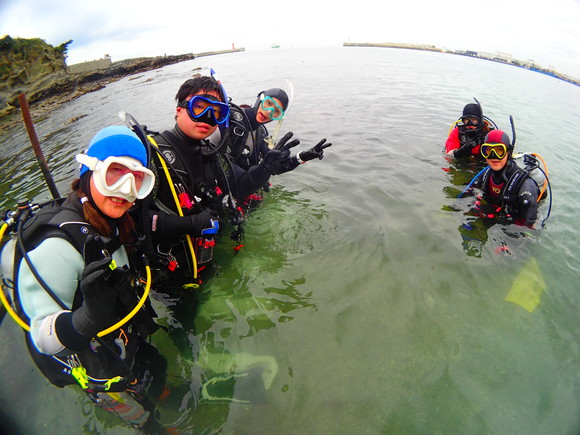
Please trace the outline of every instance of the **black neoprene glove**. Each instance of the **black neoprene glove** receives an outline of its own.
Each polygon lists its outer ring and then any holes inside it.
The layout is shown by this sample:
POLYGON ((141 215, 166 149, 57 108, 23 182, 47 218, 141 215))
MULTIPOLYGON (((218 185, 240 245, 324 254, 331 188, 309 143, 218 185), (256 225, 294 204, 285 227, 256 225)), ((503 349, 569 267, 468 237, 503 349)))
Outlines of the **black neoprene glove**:
POLYGON ((471 155, 472 150, 476 145, 477 147, 477 143, 474 139, 467 138, 465 144, 460 147, 460 148, 455 150, 453 154, 453 157, 458 158, 462 158, 471 155))
POLYGON ((288 160, 290 157, 290 149, 296 146, 301 142, 297 139, 287 142, 293 135, 293 133, 288 131, 276 145, 275 147, 266 154, 260 164, 265 166, 269 173, 273 175, 280 174, 287 171, 288 164, 288 160))
POLYGON ((153 237, 156 242, 161 242, 174 241, 187 234, 192 235, 199 235, 205 229, 213 227, 212 222, 217 220, 220 226, 224 222, 219 216, 217 212, 207 208, 196 214, 184 216, 183 217, 171 214, 160 212, 152 212, 151 218, 152 222, 153 237))
POLYGON ((117 268, 111 271, 111 257, 105 257, 90 263, 84 268, 81 279, 80 287, 84 300, 82 305, 72 313, 72 322, 73 326, 79 333, 88 338, 94 337, 100 330, 104 329, 111 324, 111 314, 116 302, 118 293, 127 287, 130 283, 130 275, 128 269, 117 268))
POLYGON ((321 159, 323 158, 323 150, 328 147, 332 146, 332 143, 325 143, 326 139, 324 138, 317 144, 313 147, 307 150, 299 152, 297 155, 298 161, 305 162, 316 158, 321 159))
POLYGON ((214 225, 211 221, 218 221, 220 225, 223 224, 223 220, 219 218, 218 213, 211 209, 206 208, 200 212, 194 215, 189 216, 191 219, 191 224, 193 229, 193 233, 197 234, 206 229, 212 228, 214 225))

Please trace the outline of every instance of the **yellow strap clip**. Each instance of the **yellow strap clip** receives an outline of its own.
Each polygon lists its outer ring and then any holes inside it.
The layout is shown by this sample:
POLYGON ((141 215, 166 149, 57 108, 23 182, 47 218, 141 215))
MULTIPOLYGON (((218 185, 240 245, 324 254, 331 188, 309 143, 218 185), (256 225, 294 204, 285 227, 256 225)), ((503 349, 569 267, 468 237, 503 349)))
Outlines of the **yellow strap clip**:
POLYGON ((184 289, 189 289, 193 288, 195 289, 199 288, 199 284, 193 283, 186 283, 188 284, 183 284, 182 287, 184 289))
POLYGON ((71 369, 71 374, 83 389, 87 389, 88 387, 88 377, 86 373, 86 369, 82 366, 78 366, 71 369))
POLYGON ((108 391, 113 383, 116 383, 122 380, 123 379, 121 376, 117 376, 108 380, 105 384, 105 388, 104 386, 105 391, 108 391))

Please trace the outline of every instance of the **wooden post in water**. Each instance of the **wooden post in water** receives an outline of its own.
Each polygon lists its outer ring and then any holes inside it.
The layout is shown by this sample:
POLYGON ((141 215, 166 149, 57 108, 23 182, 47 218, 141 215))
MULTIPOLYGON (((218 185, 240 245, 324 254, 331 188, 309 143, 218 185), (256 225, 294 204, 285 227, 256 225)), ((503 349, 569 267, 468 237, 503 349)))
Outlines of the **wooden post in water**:
POLYGON ((23 92, 18 96, 23 118, 30 140, 42 173, 53 198, 55 199, 60 197, 58 190, 49 170, 47 163, 45 159, 36 134, 33 122, 31 117, 28 103, 25 94, 23 92))

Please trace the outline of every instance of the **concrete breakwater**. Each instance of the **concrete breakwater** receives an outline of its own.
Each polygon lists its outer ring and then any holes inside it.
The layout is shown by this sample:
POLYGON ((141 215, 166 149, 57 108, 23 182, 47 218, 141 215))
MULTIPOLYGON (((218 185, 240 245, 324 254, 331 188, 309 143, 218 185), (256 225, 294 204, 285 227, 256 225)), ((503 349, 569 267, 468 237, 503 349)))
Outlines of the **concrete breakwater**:
POLYGON ((512 58, 512 54, 500 52, 491 53, 478 51, 466 50, 451 50, 439 48, 433 45, 423 44, 399 43, 356 43, 344 42, 343 47, 376 47, 421 50, 445 53, 473 57, 485 60, 504 63, 542 73, 572 83, 576 85, 580 85, 580 80, 571 76, 559 73, 551 68, 545 68, 536 64, 532 61, 524 61, 512 58))

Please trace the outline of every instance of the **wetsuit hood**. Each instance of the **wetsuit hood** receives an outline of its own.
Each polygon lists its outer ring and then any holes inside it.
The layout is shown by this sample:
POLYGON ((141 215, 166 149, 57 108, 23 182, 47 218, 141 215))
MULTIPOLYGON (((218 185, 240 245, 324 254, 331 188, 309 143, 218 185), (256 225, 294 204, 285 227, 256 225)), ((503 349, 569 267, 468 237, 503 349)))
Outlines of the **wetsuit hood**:
POLYGON ((259 98, 257 104, 252 107, 244 107, 243 109, 249 121, 251 131, 255 131, 261 124, 257 122, 256 117, 257 112, 259 107, 259 98))
POLYGON ((505 145, 509 155, 510 160, 513 153, 514 146, 511 141, 508 135, 502 130, 497 129, 489 132, 485 137, 484 142, 491 144, 501 144, 505 145))
POLYGON ((490 168, 491 172, 494 182, 498 183, 505 182, 510 178, 514 171, 517 167, 517 165, 510 156, 502 169, 498 171, 495 171, 490 168))
POLYGON ((262 95, 267 96, 278 99, 281 102, 283 111, 287 110, 289 101, 287 93, 282 89, 278 88, 272 88, 265 91, 262 91, 258 96, 258 100, 259 98, 261 100, 260 96, 262 95))
POLYGON ((203 146, 203 141, 193 139, 186 135, 179 127, 176 123, 173 129, 169 130, 169 131, 178 141, 180 145, 188 147, 193 154, 196 155, 200 154, 203 146))
POLYGON ((479 104, 471 103, 465 106, 462 113, 463 116, 475 116, 481 119, 483 119, 483 115, 481 107, 479 104))
POLYGON ((205 157, 208 157, 219 153, 227 144, 229 132, 227 127, 222 129, 220 126, 220 140, 218 144, 214 144, 209 140, 200 140, 192 139, 183 132, 176 123, 173 129, 169 131, 171 133, 178 139, 179 143, 187 147, 196 155, 200 153, 205 157))
POLYGON ((256 114, 259 108, 262 101, 262 97, 270 97, 278 99, 282 105, 282 110, 286 111, 289 105, 289 99, 287 93, 283 89, 277 88, 272 88, 267 90, 266 90, 259 93, 253 107, 252 108, 253 112, 253 116, 249 118, 255 121, 256 114))

